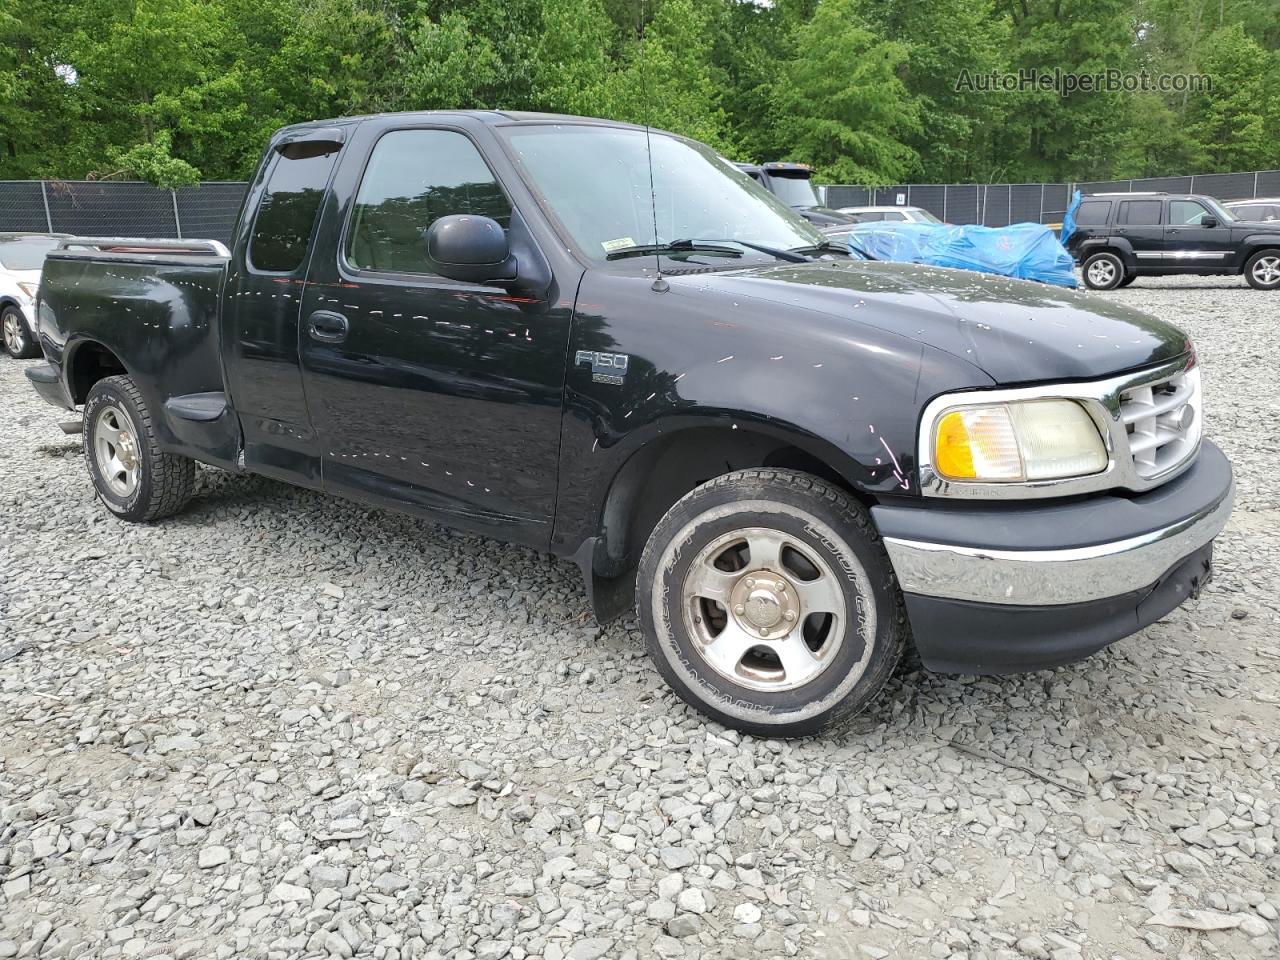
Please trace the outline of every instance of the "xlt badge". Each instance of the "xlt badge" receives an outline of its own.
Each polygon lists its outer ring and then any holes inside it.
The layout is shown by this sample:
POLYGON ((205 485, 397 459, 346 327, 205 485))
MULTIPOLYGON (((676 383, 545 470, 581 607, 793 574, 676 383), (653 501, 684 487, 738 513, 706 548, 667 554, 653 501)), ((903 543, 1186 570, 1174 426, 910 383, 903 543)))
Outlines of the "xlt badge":
POLYGON ((622 385, 629 363, 629 354, 611 353, 583 350, 578 350, 575 356, 575 363, 579 365, 587 364, 591 366, 593 382, 617 385, 622 385))

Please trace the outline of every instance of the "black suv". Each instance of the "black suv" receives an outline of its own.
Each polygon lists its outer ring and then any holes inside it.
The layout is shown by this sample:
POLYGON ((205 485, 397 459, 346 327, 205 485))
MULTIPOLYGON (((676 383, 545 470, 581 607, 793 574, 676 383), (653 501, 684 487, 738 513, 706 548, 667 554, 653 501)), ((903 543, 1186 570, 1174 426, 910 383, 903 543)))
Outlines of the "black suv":
POLYGON ((1067 240, 1067 249, 1082 267, 1085 284, 1092 289, 1106 290, 1130 284, 1138 277, 1182 274, 1205 275, 1243 275, 1251 286, 1264 290, 1280 289, 1280 223, 1238 220, 1215 199, 1200 195, 1157 193, 1106 193, 1084 196, 1076 213, 1076 229, 1067 240))

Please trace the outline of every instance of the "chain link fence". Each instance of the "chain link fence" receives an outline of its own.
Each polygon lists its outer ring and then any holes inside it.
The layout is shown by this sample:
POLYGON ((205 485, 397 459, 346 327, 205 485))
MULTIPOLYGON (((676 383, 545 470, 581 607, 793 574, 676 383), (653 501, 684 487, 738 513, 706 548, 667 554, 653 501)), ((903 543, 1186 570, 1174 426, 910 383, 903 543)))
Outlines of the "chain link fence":
POLYGON ((208 182, 175 190, 161 189, 142 182, 49 180, 45 181, 0 181, 0 231, 27 231, 74 234, 80 236, 111 236, 188 239, 212 239, 229 243, 248 184, 241 182, 208 182))
POLYGON ((865 206, 918 206, 949 223, 1003 226, 1020 222, 1061 223, 1074 190, 1084 193, 1147 191, 1203 194, 1222 200, 1233 200, 1280 196, 1280 170, 1091 182, 1008 184, 913 184, 874 188, 849 185, 829 185, 822 188, 825 204, 830 207, 865 206))
MULTIPOLYGON (((0 231, 31 231, 65 233, 83 236, 119 236, 217 240, 229 244, 248 184, 241 182, 210 182, 170 191, 134 181, 43 181, 0 181, 0 231)), ((821 188, 827 206, 905 205, 922 207, 949 223, 1001 226, 1019 222, 1060 223, 1075 189, 1085 193, 1147 190, 1206 194, 1224 200, 1280 195, 1280 170, 1094 182, 1009 184, 912 184, 875 188, 847 185, 829 185, 821 188)))

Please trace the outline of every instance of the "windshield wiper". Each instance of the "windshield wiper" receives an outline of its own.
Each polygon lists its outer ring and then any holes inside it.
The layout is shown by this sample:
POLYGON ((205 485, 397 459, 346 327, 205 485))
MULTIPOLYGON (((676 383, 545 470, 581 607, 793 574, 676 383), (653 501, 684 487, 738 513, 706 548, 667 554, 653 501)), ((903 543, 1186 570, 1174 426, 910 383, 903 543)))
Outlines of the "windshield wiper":
POLYGON ((826 252, 830 252, 848 254, 849 250, 846 244, 838 244, 828 239, 816 244, 793 248, 790 248, 789 252, 797 254, 815 252, 819 253, 826 252))
POLYGON ((743 252, 731 247, 685 239, 665 243, 636 245, 612 251, 606 255, 606 261, 665 252, 699 252, 718 253, 741 257, 743 252))
POLYGON ((704 252, 729 254, 740 256, 742 252, 722 244, 733 244, 762 253, 787 262, 808 262, 810 258, 799 253, 736 239, 681 239, 665 243, 633 246, 611 252, 605 256, 609 260, 668 251, 681 252, 704 252))

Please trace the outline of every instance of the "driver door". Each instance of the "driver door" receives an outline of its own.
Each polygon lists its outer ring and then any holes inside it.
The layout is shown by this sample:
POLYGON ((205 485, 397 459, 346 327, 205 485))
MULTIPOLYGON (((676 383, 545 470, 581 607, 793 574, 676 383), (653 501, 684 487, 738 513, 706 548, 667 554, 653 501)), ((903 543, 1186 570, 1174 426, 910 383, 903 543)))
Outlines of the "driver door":
POLYGON ((1187 199, 1174 199, 1169 201, 1169 214, 1166 232, 1166 263, 1181 266, 1187 269, 1210 268, 1222 265, 1232 252, 1231 230, 1227 224, 1219 222, 1216 214, 1198 201, 1187 199), (1205 221, 1215 222, 1215 226, 1207 226, 1205 221))
POLYGON ((451 280, 432 273, 425 254, 424 233, 439 216, 470 213, 492 217, 506 229, 512 217, 512 203, 471 138, 460 130, 434 127, 394 127, 390 121, 364 124, 350 150, 364 159, 342 165, 350 180, 334 187, 347 201, 328 210, 320 232, 329 245, 315 256, 303 296, 300 350, 309 411, 320 439, 325 490, 436 516, 454 525, 546 548, 555 504, 559 432, 569 309, 554 304, 512 296, 502 287, 451 280))

